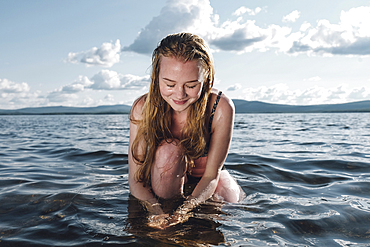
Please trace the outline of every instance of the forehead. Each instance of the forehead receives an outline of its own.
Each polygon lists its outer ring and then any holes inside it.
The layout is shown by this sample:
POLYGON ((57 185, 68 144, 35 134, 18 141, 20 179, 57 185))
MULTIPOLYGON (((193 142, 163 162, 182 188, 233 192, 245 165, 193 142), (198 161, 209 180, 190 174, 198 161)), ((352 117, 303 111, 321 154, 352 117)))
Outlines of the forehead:
POLYGON ((198 59, 191 60, 186 62, 183 58, 169 57, 162 56, 160 60, 159 69, 160 72, 165 72, 163 73, 170 72, 181 72, 186 71, 187 73, 191 72, 202 73, 204 69, 200 60, 198 59))

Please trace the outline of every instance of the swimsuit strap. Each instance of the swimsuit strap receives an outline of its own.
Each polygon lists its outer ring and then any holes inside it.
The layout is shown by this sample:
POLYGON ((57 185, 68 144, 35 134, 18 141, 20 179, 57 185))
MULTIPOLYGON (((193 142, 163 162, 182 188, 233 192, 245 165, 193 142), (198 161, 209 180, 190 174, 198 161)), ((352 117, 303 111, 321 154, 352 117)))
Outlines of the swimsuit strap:
POLYGON ((222 91, 220 91, 217 96, 216 101, 214 103, 211 113, 209 121, 208 132, 211 133, 211 129, 214 115, 221 96, 222 95, 222 91))

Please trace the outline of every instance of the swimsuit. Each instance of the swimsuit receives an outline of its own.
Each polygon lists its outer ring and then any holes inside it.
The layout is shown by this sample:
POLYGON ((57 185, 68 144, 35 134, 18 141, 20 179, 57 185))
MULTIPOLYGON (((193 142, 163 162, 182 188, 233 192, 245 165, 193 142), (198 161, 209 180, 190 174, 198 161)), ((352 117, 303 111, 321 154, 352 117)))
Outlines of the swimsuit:
MULTIPOLYGON (((210 117, 209 122, 208 128, 208 132, 211 138, 212 133, 211 132, 212 125, 215 112, 216 109, 222 94, 222 92, 221 90, 218 94, 216 99, 213 105, 213 106, 210 117)), ((201 157, 206 157, 208 153, 209 142, 208 141, 205 152, 204 153, 201 157)))
POLYGON ((215 112, 216 109, 219 102, 220 98, 222 94, 222 91, 220 91, 217 96, 216 101, 214 103, 211 113, 209 121, 208 131, 210 134, 211 136, 211 130, 213 119, 215 112))
MULTIPOLYGON (((191 195, 192 192, 202 177, 204 173, 205 167, 203 171, 199 173, 191 174, 187 171, 186 178, 186 186, 184 186, 184 195, 186 196, 191 195)), ((221 90, 218 94, 216 99, 213 105, 209 121, 208 130, 211 139, 212 132, 211 134, 211 129, 214 116, 216 109, 222 94, 221 90)), ((206 163, 207 159, 209 143, 209 141, 206 146, 204 154, 196 160, 193 162, 197 163, 198 160, 198 164, 204 162, 206 163)), ((151 190, 154 195, 158 200, 163 200, 157 196, 152 189, 151 190)))
MULTIPOLYGON (((197 177, 198 178, 202 177, 205 170, 205 168, 207 160, 209 145, 210 141, 208 141, 207 146, 206 144, 205 150, 202 156, 201 155, 198 159, 194 160, 194 165, 195 165, 192 169, 189 175, 193 177, 197 177)), ((210 137, 209 139, 211 139, 211 134, 212 136, 211 129, 213 120, 215 112, 216 109, 222 94, 222 92, 220 91, 217 96, 216 101, 214 102, 209 121, 208 130, 210 137)))

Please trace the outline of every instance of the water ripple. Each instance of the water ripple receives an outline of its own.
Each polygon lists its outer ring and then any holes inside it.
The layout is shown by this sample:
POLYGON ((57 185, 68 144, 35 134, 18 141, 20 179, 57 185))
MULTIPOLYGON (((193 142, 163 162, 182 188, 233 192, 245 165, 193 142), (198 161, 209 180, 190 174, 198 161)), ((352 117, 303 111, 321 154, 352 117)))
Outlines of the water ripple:
POLYGON ((242 114, 236 116, 233 140, 225 166, 236 179, 247 196, 242 202, 235 204, 221 204, 211 200, 195 209, 189 221, 165 231, 155 230, 146 225, 148 213, 138 201, 130 195, 128 181, 128 150, 129 126, 128 117, 120 115, 100 116, 0 116, 0 217, 0 246, 206 246, 369 246, 370 233, 368 226, 370 219, 370 114, 242 114))

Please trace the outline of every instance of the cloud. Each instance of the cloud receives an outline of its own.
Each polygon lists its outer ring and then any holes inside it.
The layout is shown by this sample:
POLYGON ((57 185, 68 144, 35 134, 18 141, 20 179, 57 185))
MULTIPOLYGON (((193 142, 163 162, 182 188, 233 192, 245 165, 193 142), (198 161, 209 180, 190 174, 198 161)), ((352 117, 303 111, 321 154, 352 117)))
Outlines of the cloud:
POLYGON ((243 89, 243 98, 251 101, 255 100, 273 103, 289 104, 296 105, 328 104, 348 102, 365 100, 369 100, 370 96, 370 87, 352 88, 345 84, 330 88, 326 88, 315 85, 317 86, 310 87, 304 90, 292 90, 285 84, 279 84, 268 87, 264 86, 256 88, 247 88, 243 89))
POLYGON ((30 90, 30 88, 28 84, 24 82, 20 83, 13 82, 7 79, 0 79, 0 93, 20 93, 29 92, 30 90))
POLYGON ((300 30, 301 32, 305 32, 310 28, 312 27, 310 23, 306 22, 305 22, 301 25, 300 30))
MULTIPOLYGON (((139 34, 132 44, 122 49, 124 51, 131 51, 143 54, 151 54, 161 39, 169 34, 184 31, 191 32, 199 35, 205 39, 210 45, 215 47, 220 50, 233 51, 241 53, 255 50, 264 51, 274 48, 285 47, 285 49, 289 49, 293 43, 290 40, 290 46, 286 48, 287 44, 285 37, 291 33, 291 29, 287 27, 281 27, 277 25, 270 25, 264 28, 257 26, 254 20, 243 20, 242 16, 235 20, 228 20, 223 23, 219 23, 219 16, 213 13, 213 9, 208 0, 194 0, 188 1, 170 0, 162 9, 159 15, 153 18, 150 22, 139 34)), ((247 13, 253 15, 261 11, 258 6, 255 10, 251 10, 242 6, 233 13, 237 16, 247 13)))
POLYGON ((356 88, 351 91, 348 95, 348 99, 358 101, 358 100, 362 100, 369 99, 370 97, 370 89, 369 87, 365 88, 366 87, 362 87, 360 88, 356 88))
POLYGON ((321 80, 322 79, 318 76, 316 76, 306 79, 302 80, 304 81, 307 81, 316 82, 321 80))
POLYGON ((300 16, 300 12, 301 11, 295 10, 293 11, 289 14, 283 17, 282 21, 285 22, 296 22, 297 20, 300 16))
POLYGON ((228 20, 219 24, 219 16, 215 14, 209 0, 192 0, 188 1, 170 0, 166 4, 162 9, 159 15, 153 18, 138 35, 132 44, 123 48, 122 51, 130 51, 150 55, 161 39, 169 34, 183 31, 190 32, 197 34, 204 38, 209 44, 218 50, 231 51, 241 53, 250 52, 256 50, 263 52, 273 49, 288 51, 292 46, 295 36, 287 37, 291 32, 291 28, 272 24, 262 28, 256 25, 254 20, 244 20, 241 15, 245 14, 254 15, 262 10, 259 6, 253 10, 243 7, 238 8, 233 15, 239 17, 235 20, 228 20))
POLYGON ((63 86, 48 93, 48 94, 45 98, 46 105, 68 105, 72 106, 81 105, 89 106, 105 104, 112 104, 114 97, 112 94, 107 94, 104 98, 97 101, 89 97, 93 91, 101 92, 102 90, 106 91, 129 90, 136 90, 138 91, 146 89, 149 85, 150 81, 150 76, 137 76, 129 74, 124 75, 112 70, 102 70, 90 78, 84 76, 80 76, 71 84, 63 86))
POLYGON ((243 6, 239 8, 231 15, 237 16, 241 16, 246 13, 251 16, 253 16, 259 13, 260 11, 261 13, 262 8, 258 7, 253 10, 245 7, 246 6, 243 6))
POLYGON ((230 51, 234 51, 240 53, 251 52, 256 50, 262 52, 277 48, 279 50, 290 48, 292 43, 287 37, 291 32, 291 28, 287 27, 283 27, 276 25, 270 25, 264 28, 262 28, 256 25, 254 20, 248 20, 244 21, 241 17, 233 21, 228 20, 218 27, 213 30, 213 33, 208 36, 213 37, 207 41, 213 46, 214 46, 221 50, 230 51))
POLYGON ((100 48, 94 47, 88 51, 80 52, 76 53, 70 52, 66 61, 72 63, 83 63, 89 66, 94 66, 111 67, 120 61, 121 45, 118 39, 115 43, 111 42, 107 42, 102 44, 100 48))
POLYGON ((58 92, 60 92, 66 94, 71 94, 81 92, 90 87, 90 86, 95 83, 93 82, 85 76, 79 76, 77 80, 73 83, 72 84, 61 87, 61 88, 53 91, 58 92))
MULTIPOLYGON (((235 21, 229 19, 222 23, 219 23, 219 16, 215 14, 209 0, 190 0, 186 1, 174 0, 169 0, 161 10, 159 15, 153 18, 139 33, 133 43, 120 49, 121 48, 119 40, 114 43, 105 43, 99 48, 95 47, 85 52, 69 53, 66 61, 73 63, 84 63, 89 66, 96 65, 110 67, 119 62, 121 51, 150 55, 162 38, 171 33, 184 32, 190 32, 199 35, 209 43, 215 51, 222 50, 240 53, 251 52, 255 50, 263 52, 273 49, 284 52, 288 51, 292 48, 293 44, 303 34, 297 33, 292 33, 292 28, 273 24, 262 27, 255 24, 255 20, 248 19, 246 20, 241 16, 247 13, 250 17, 262 11, 262 8, 258 7, 253 10, 243 6, 237 9, 232 15, 238 17, 235 21)), ((296 12, 292 12, 292 16, 296 12)))
POLYGON ((61 103, 65 104, 67 102, 78 99, 78 97, 76 94, 72 94, 60 93, 62 92, 58 90, 54 90, 46 96, 46 99, 51 103, 61 103))
POLYGON ((279 84, 269 87, 263 86, 256 88, 247 88, 242 91, 245 99, 248 100, 255 100, 267 102, 281 103, 282 102, 290 102, 296 97, 295 92, 289 91, 289 87, 287 85, 283 84, 279 84))
POLYGON ((241 84, 234 84, 236 85, 232 85, 227 88, 227 91, 234 91, 238 90, 242 88, 241 84))
POLYGON ((2 109, 14 109, 24 107, 38 106, 44 102, 43 96, 40 96, 40 91, 31 92, 30 86, 25 82, 19 83, 11 81, 7 79, 0 79, 0 104, 2 109))
POLYGON ((326 20, 319 20, 316 27, 310 27, 305 24, 305 28, 301 27, 301 30, 306 30, 302 34, 300 38, 294 41, 292 46, 288 52, 291 53, 306 53, 310 55, 316 54, 323 55, 370 55, 370 6, 360 6, 362 7, 353 8, 348 11, 341 11, 340 22, 337 24, 333 24, 326 20))
POLYGON ((71 84, 64 86, 54 90, 48 94, 47 99, 51 102, 61 102, 74 100, 78 98, 77 94, 83 92, 87 90, 139 90, 144 89, 149 85, 150 79, 149 75, 141 77, 129 74, 123 75, 115 71, 109 70, 102 70, 90 78, 83 76, 79 76, 76 81, 71 84))
POLYGON ((110 102, 114 102, 114 96, 110 94, 107 94, 104 98, 104 100, 110 102))
POLYGON ((255 26, 254 22, 247 22, 242 25, 238 28, 232 30, 232 24, 229 29, 233 31, 229 35, 225 35, 210 41, 211 44, 223 50, 230 51, 242 51, 256 43, 265 40, 267 37, 266 31, 265 33, 264 30, 260 29, 256 26, 255 26))
POLYGON ((139 33, 132 44, 122 48, 119 41, 105 43, 99 48, 95 47, 85 52, 69 53, 67 60, 72 63, 84 63, 89 66, 95 65, 110 67, 119 62, 121 51, 150 55, 162 38, 171 33, 187 31, 197 34, 204 38, 215 51, 232 51, 240 54, 255 51, 263 52, 272 51, 295 55, 302 53, 309 55, 370 55, 370 6, 363 6, 341 12, 339 24, 333 24, 326 20, 318 20, 316 26, 304 21, 298 31, 294 31, 287 23, 297 21, 301 14, 297 9, 283 17, 284 25, 271 24, 262 26, 257 26, 255 20, 245 18, 245 14, 252 16, 262 11, 259 6, 253 10, 243 6, 235 10, 230 19, 220 23, 219 16, 215 14, 209 0, 190 0, 186 1, 174 0, 168 0, 158 15, 154 17, 139 33))
POLYGON ((123 48, 123 51, 131 51, 143 54, 151 54, 159 41, 169 34, 183 31, 187 31, 199 34, 203 34, 207 32, 206 30, 210 28, 213 29, 218 20, 218 16, 213 14, 213 10, 208 0, 191 0, 185 1, 169 0, 163 8, 158 16, 154 17, 144 29, 140 32, 138 36, 132 44, 123 48))
POLYGON ((106 70, 102 70, 91 78, 92 84, 88 88, 96 90, 126 90, 139 89, 145 87, 149 85, 150 79, 149 75, 141 77, 129 74, 123 75, 118 73, 114 71, 106 70))

